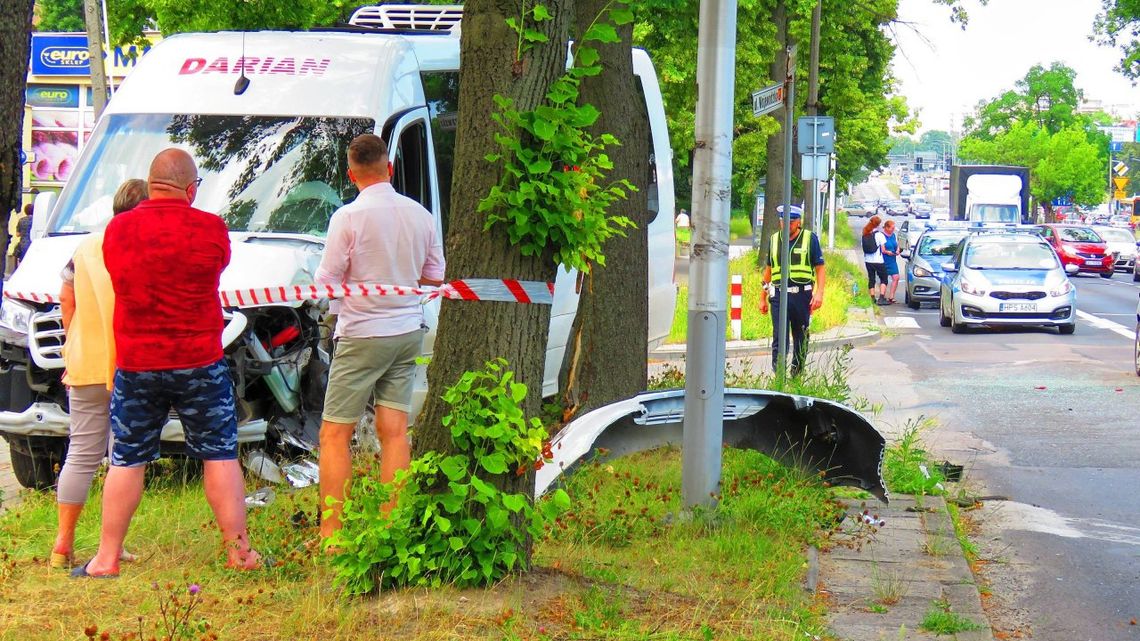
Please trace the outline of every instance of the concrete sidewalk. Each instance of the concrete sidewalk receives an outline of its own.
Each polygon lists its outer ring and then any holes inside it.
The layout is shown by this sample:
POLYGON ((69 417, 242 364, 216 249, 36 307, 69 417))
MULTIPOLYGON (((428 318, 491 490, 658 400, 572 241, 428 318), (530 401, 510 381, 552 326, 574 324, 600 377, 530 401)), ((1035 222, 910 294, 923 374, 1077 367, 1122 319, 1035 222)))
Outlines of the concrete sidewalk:
POLYGON ((960 641, 994 641, 981 601, 981 594, 955 535, 944 501, 938 497, 892 497, 889 507, 872 500, 864 505, 849 500, 849 518, 844 521, 844 534, 833 538, 835 544, 830 550, 813 554, 808 589, 827 601, 829 630, 839 639, 854 641, 953 639, 960 641), (941 636, 920 627, 929 613, 947 611, 966 627, 978 628, 941 636), (864 509, 884 522, 877 528, 873 528, 860 519, 864 509))

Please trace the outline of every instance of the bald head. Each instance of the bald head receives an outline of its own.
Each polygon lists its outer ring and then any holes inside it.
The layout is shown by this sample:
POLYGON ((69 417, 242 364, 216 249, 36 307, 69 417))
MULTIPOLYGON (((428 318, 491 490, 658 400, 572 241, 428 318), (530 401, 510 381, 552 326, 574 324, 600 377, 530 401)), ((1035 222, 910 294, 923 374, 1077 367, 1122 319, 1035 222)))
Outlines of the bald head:
POLYGON ((190 154, 183 150, 175 148, 170 148, 159 153, 153 160, 150 167, 148 179, 151 198, 181 198, 193 203, 193 198, 196 193, 197 169, 193 159, 190 154))

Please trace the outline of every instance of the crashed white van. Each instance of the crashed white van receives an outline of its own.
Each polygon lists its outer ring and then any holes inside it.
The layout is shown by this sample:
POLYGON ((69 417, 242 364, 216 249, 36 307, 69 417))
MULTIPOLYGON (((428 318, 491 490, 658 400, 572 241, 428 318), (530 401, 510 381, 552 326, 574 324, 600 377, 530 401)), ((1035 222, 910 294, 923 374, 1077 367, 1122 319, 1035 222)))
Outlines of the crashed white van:
MULTIPOLYGON (((23 263, 7 283, 0 315, 0 434, 8 441, 17 478, 26 487, 50 487, 67 446, 68 422, 60 353, 63 337, 59 310, 52 297, 60 290, 60 272, 85 234, 102 229, 110 217, 112 194, 125 179, 145 176, 151 159, 160 150, 176 145, 194 155, 203 179, 194 205, 223 217, 231 231, 232 261, 222 277, 221 290, 291 286, 313 282, 330 215, 357 193, 346 177, 345 155, 348 142, 359 133, 376 132, 389 142, 395 188, 433 212, 439 234, 447 232, 458 97, 460 8, 390 5, 358 9, 351 29, 325 32, 272 32, 173 35, 151 49, 116 92, 59 199, 44 193, 36 199, 34 240, 23 263)), ((226 308, 228 323, 223 339, 239 395, 240 441, 268 440, 271 447, 306 449, 314 443, 327 373, 322 303, 242 304, 226 308)), ((658 82, 647 54, 635 49, 633 64, 648 106, 654 183, 649 190, 650 344, 661 341, 668 332, 676 297, 672 281, 674 200, 670 150, 658 82)), ((577 303, 572 275, 562 270, 556 283, 543 392, 553 394, 577 303)), ((182 443, 181 427, 173 417, 163 433, 164 450, 174 453, 182 443)), ((438 301, 426 304, 428 354, 432 349, 438 301)), ((426 377, 418 372, 416 410, 426 394, 426 377)))

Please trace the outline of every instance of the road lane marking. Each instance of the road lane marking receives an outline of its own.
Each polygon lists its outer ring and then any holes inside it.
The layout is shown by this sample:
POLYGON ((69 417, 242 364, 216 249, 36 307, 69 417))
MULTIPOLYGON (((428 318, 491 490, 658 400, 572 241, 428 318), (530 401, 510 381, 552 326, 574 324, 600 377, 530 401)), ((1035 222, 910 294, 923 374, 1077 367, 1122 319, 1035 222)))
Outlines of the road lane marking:
POLYGON ((890 316, 883 319, 887 327, 894 329, 919 329, 919 325, 915 318, 890 316))
POLYGON ((1075 315, 1097 328, 1114 332, 1131 340, 1135 340, 1136 336, 1135 331, 1121 324, 1078 310, 1075 315))

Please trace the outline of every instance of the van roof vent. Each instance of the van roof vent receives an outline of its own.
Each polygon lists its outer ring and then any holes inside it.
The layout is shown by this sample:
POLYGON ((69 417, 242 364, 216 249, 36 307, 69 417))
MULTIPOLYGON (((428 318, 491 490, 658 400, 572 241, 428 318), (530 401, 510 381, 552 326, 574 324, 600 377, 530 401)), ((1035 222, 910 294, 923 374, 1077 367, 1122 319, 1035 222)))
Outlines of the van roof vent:
POLYGON ((462 17, 463 10, 461 5, 382 4, 357 8, 348 22, 354 26, 390 30, 458 31, 462 17))

